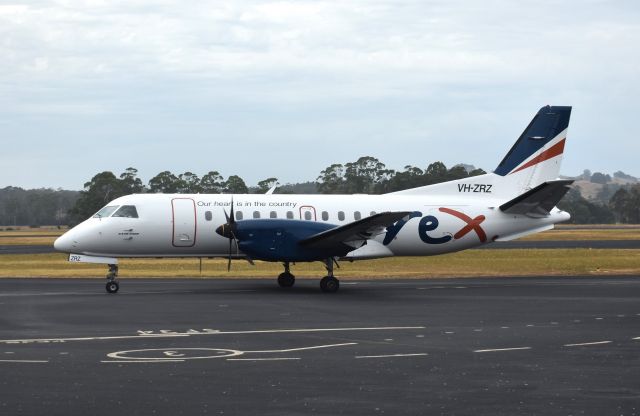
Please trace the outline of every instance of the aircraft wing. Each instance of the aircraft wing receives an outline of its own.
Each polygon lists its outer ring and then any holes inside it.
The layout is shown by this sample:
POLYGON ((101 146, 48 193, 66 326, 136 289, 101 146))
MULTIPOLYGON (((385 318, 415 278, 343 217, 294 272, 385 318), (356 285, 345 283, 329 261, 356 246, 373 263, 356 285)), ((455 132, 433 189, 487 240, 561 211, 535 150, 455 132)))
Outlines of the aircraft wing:
POLYGON ((316 234, 297 243, 303 246, 317 248, 331 247, 341 243, 347 244, 351 242, 358 242, 365 241, 385 231, 387 227, 392 225, 399 220, 411 214, 410 210, 400 212, 386 212, 380 213, 334 228, 316 234))
POLYGON ((549 215, 550 212, 570 189, 569 185, 573 184, 573 180, 559 180, 553 181, 545 182, 504 204, 500 206, 500 210, 506 213, 513 214, 526 215, 534 217, 543 217, 549 215))

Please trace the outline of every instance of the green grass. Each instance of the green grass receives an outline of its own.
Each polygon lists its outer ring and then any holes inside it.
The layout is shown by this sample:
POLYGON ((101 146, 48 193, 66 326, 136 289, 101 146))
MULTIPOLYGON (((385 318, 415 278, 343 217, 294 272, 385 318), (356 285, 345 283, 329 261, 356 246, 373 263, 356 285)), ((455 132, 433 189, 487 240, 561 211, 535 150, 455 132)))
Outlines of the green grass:
MULTIPOLYGON (((399 257, 350 263, 340 262, 341 268, 334 271, 338 277, 348 279, 426 278, 437 277, 506 276, 551 275, 602 275, 613 274, 640 275, 640 250, 565 249, 561 250, 536 249, 518 250, 473 250, 433 257, 399 257)), ((199 277, 214 278, 218 277, 243 278, 264 277, 273 278, 283 270, 279 263, 256 262, 254 267, 243 261, 233 261, 231 273, 226 271, 226 259, 202 259, 202 274, 200 274, 198 259, 121 259, 120 264, 120 274, 121 278, 140 277, 199 277)), ((65 254, 39 254, 35 255, 0 255, 0 277, 105 277, 106 265, 68 263, 65 254)), ((322 263, 300 263, 292 267, 292 272, 298 277, 319 278, 325 273, 322 263)))
POLYGON ((640 228, 626 228, 604 229, 571 229, 565 227, 547 231, 522 238, 522 240, 529 241, 573 241, 596 240, 640 240, 640 228))

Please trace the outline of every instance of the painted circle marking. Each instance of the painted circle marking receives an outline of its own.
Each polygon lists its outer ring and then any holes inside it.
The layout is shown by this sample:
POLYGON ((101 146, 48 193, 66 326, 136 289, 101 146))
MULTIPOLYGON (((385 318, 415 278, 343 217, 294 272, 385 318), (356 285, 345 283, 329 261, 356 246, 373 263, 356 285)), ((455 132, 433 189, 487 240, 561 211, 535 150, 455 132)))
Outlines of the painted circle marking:
POLYGON ((244 354, 245 352, 231 349, 209 348, 159 348, 155 349, 147 349, 120 351, 114 352, 107 354, 108 358, 123 360, 155 360, 159 361, 168 360, 183 360, 206 359, 225 358, 237 356, 244 354))

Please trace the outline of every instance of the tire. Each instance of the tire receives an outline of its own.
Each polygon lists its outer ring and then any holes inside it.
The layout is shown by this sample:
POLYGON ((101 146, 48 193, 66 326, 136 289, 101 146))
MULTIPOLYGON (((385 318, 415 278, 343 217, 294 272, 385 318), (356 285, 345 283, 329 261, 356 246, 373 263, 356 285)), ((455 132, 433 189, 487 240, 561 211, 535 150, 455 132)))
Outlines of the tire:
POLYGON ((338 291, 339 287, 339 280, 334 277, 330 276, 325 276, 320 282, 320 286, 322 291, 326 293, 334 293, 338 291))
POLYGON ((106 291, 109 293, 114 293, 118 292, 119 288, 119 285, 117 281, 108 281, 106 285, 106 291))
POLYGON ((277 279, 279 286, 284 288, 288 288, 292 287, 295 283, 295 276, 290 273, 285 273, 287 272, 279 274, 278 279, 277 279))

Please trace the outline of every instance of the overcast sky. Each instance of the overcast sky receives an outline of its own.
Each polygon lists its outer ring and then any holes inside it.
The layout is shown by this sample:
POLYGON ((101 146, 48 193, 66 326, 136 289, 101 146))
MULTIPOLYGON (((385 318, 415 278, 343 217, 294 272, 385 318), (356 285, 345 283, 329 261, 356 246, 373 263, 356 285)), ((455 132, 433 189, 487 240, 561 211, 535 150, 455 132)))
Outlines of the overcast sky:
POLYGON ((587 169, 612 173, 618 169, 640 177, 640 145, 635 131, 640 109, 640 3, 635 1, 570 1, 454 0, 272 1, 23 1, 14 3, 0 0, 0 186, 81 188, 94 174, 108 169, 118 175, 129 166, 138 168, 144 183, 160 171, 203 173, 216 169, 225 177, 238 174, 250 185, 274 175, 281 183, 314 180, 322 169, 335 162, 346 163, 365 155, 377 157, 390 168, 402 170, 405 165, 424 166, 439 159, 448 166, 465 162, 492 171, 538 109, 545 104, 574 106, 562 172, 573 176, 587 169))

